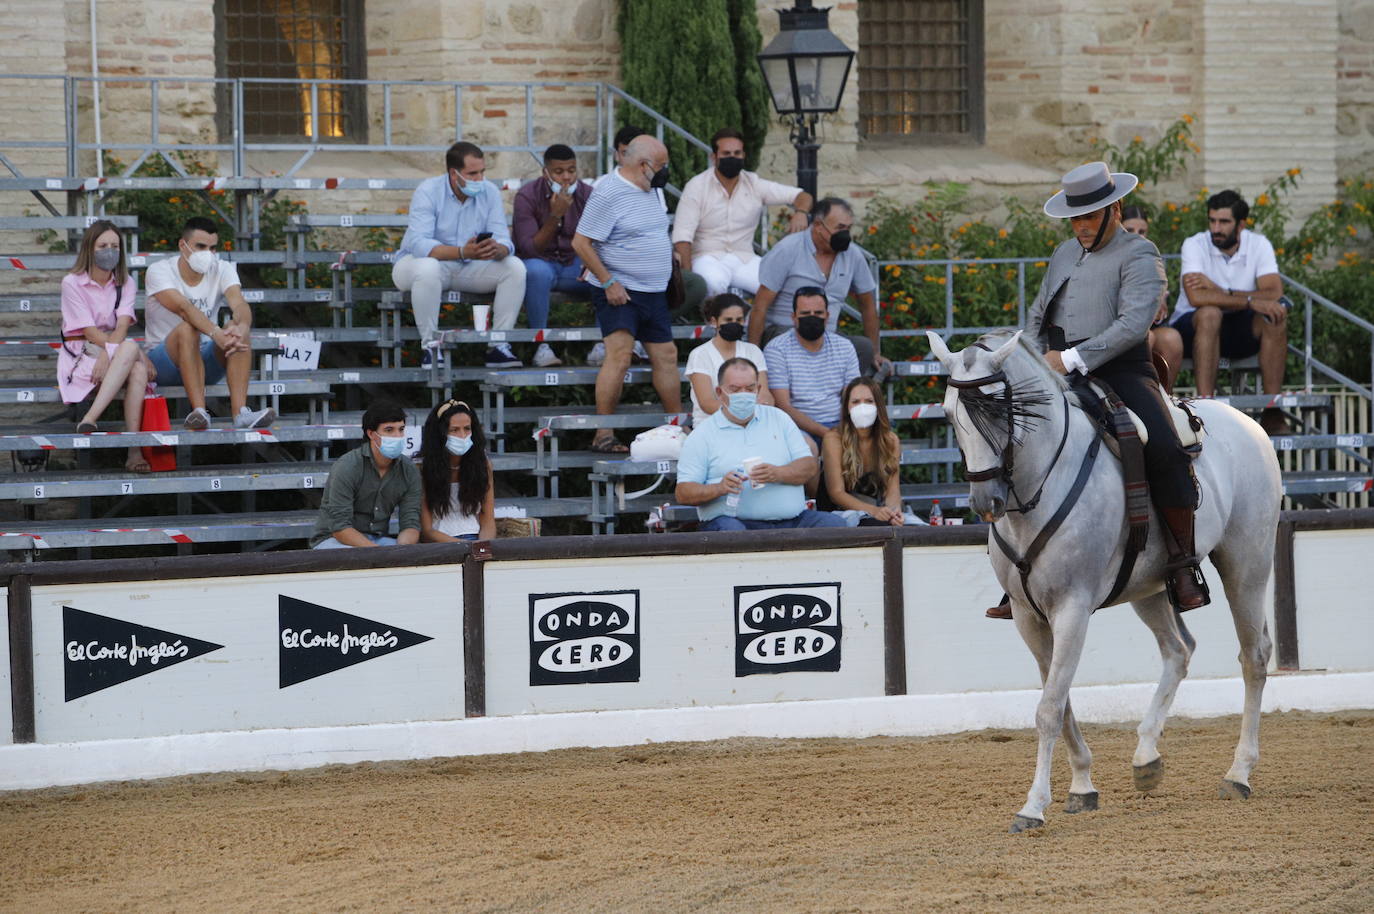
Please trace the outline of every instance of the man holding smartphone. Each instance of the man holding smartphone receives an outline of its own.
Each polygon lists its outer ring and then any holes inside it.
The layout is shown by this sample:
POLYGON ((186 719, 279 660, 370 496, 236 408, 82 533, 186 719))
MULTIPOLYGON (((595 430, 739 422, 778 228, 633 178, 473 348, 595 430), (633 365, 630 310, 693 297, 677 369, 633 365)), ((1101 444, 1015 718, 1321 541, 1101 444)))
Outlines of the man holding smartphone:
MULTIPOLYGON (((485 153, 471 142, 457 142, 446 151, 446 174, 425 180, 415 190, 410 206, 408 227, 401 244, 401 258, 393 265, 392 279, 398 289, 411 292, 411 302, 424 350, 422 367, 442 366, 443 352, 437 347, 439 306, 443 290, 494 293, 492 331, 512 329, 525 294, 526 268, 514 251, 498 187, 485 181, 485 153)), ((490 368, 522 367, 507 343, 501 342, 488 347, 484 363, 490 368)))

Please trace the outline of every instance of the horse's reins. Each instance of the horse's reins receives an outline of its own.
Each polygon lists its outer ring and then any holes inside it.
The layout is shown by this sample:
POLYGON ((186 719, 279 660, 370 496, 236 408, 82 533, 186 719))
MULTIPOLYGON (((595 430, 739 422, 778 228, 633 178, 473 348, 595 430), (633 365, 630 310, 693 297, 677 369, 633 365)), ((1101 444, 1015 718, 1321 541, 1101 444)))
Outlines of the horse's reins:
MULTIPOLYGON (((1004 372, 1000 370, 993 374, 980 378, 963 380, 949 379, 946 384, 959 390, 974 389, 1001 382, 1009 423, 1007 444, 1002 448, 1000 465, 983 470, 971 471, 965 468, 964 479, 970 482, 981 482, 1000 477, 1008 486, 1009 494, 1017 499, 1018 508, 1007 507, 1007 511, 1027 514, 1037 506, 1045 486, 1065 447, 1069 428, 1069 402, 1067 394, 1061 392, 1064 408, 1063 432, 1054 456, 1033 497, 1024 503, 1016 492, 1013 476, 1015 452, 1015 434, 1011 424, 1013 392, 1004 372)), ((1000 534, 995 523, 990 526, 993 538, 1005 555, 1018 570, 1026 599, 1038 615, 1048 623, 1048 617, 1033 597, 1029 584, 1033 563, 1070 513, 1086 486, 1101 445, 1101 434, 1096 434, 1089 445, 1070 490, 1056 512, 1036 536, 1024 555, 1019 556, 1000 534)), ((1112 590, 1102 605, 1109 605, 1124 588, 1133 568, 1135 556, 1133 552, 1120 568, 1112 590)))

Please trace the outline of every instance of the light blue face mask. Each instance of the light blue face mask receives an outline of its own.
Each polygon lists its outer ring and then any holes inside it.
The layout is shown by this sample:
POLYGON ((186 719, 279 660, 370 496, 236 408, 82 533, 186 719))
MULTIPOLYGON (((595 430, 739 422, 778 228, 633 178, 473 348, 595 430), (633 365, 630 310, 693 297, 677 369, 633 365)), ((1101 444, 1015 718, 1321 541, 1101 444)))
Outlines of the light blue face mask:
POLYGON ((383 457, 393 460, 399 458, 404 453, 405 447, 405 439, 403 436, 397 437, 379 436, 378 444, 378 448, 383 457))
POLYGON ((465 182, 460 189, 463 194, 470 198, 478 197, 486 191, 486 181, 468 181, 464 179, 465 182))
POLYGON ((472 445, 472 438, 449 435, 446 440, 446 446, 449 453, 460 457, 467 453, 472 445))
POLYGON ((757 394, 750 392, 737 392, 729 395, 727 408, 732 416, 742 420, 749 420, 754 414, 757 403, 757 394))

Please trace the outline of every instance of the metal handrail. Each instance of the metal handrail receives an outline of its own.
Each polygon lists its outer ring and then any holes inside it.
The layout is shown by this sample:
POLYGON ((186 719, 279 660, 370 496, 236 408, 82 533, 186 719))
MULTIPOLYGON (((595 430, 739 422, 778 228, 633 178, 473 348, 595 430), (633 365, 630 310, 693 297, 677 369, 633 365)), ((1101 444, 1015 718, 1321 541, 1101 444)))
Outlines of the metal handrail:
MULTIPOLYGON (((1371 419, 1374 419, 1374 322, 1364 319, 1289 276, 1280 273, 1287 295, 1305 300, 1303 320, 1303 339, 1301 348, 1289 343, 1289 350, 1304 360, 1304 389, 1310 392, 1313 388, 1313 370, 1328 377, 1371 403, 1371 419), (1319 306, 1371 335, 1370 352, 1370 385, 1366 386, 1315 357, 1313 353, 1313 322, 1314 306, 1319 306)), ((1028 264, 1047 264, 1049 257, 1017 257, 1019 258, 935 259, 888 260, 874 262, 873 267, 878 286, 877 295, 880 308, 883 300, 882 287, 886 267, 935 267, 944 269, 945 313, 944 327, 929 327, 944 336, 980 334, 1000 327, 959 327, 954 324, 955 266, 1000 266, 1015 265, 1017 270, 1017 326, 1024 325, 1027 296, 1024 273, 1028 264)), ((914 330, 881 331, 881 336, 894 337, 921 335, 926 332, 926 327, 914 330)), ((1164 260, 1180 259, 1180 254, 1164 254, 1164 260)))
MULTIPOLYGON (((15 149, 62 149, 66 151, 68 177, 78 177, 77 153, 95 152, 99 162, 106 152, 131 151, 142 153, 129 169, 131 173, 153 153, 163 157, 176 172, 183 173, 177 160, 168 154, 174 151, 232 152, 234 176, 245 174, 247 152, 300 151, 302 155, 285 174, 293 175, 318 151, 441 152, 463 137, 463 91, 477 89, 522 89, 525 96, 522 144, 484 146, 490 152, 524 152, 541 162, 544 145, 535 142, 535 91, 546 88, 595 90, 597 123, 602 124, 608 85, 590 81, 484 81, 238 78, 202 77, 59 76, 46 74, 0 74, 0 80, 61 80, 64 88, 65 131, 63 140, 3 139, 0 147, 15 149), (382 142, 326 142, 319 136, 320 118, 311 118, 311 134, 298 141, 256 142, 246 140, 244 126, 244 86, 264 84, 308 88, 312 96, 311 112, 319 112, 318 100, 320 87, 364 86, 382 89, 382 142), (77 103, 80 86, 105 83, 146 84, 150 95, 148 141, 137 143, 82 142, 79 121, 84 112, 77 103), (229 136, 225 142, 168 142, 159 140, 159 97, 164 87, 190 85, 228 89, 228 112, 229 136), (427 87, 453 91, 454 135, 442 143, 394 143, 392 93, 397 88, 422 88, 427 87)), ((574 151, 600 154, 605 145, 600 140, 595 144, 572 144, 574 151)), ((18 178, 24 175, 0 151, 0 163, 18 178)), ((695 140, 670 121, 668 126, 695 140)))

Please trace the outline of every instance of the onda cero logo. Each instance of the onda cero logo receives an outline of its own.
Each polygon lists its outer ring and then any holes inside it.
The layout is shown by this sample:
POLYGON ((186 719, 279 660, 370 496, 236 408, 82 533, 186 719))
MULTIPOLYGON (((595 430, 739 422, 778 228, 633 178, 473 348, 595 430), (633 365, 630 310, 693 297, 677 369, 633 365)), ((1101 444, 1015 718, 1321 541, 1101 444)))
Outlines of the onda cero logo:
POLYGON ((531 686, 583 683, 638 682, 640 675, 639 590, 590 593, 530 594, 530 682, 531 686))
POLYGON ((793 585, 735 586, 736 676, 797 671, 839 671, 841 662, 840 583, 793 585))

